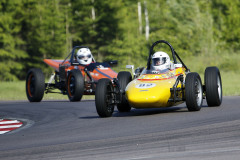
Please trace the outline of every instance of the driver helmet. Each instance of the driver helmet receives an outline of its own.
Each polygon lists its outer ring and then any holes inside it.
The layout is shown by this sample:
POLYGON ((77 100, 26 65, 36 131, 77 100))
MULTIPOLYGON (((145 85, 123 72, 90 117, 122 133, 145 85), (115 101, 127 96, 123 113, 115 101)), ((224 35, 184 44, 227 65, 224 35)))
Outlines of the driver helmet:
POLYGON ((93 60, 93 57, 91 52, 89 48, 83 48, 79 49, 76 55, 77 61, 80 63, 78 64, 86 65, 90 64, 93 60))
POLYGON ((160 51, 156 52, 155 52, 152 57, 152 68, 155 70, 160 70, 169 69, 170 67, 170 58, 168 54, 164 52, 160 51))

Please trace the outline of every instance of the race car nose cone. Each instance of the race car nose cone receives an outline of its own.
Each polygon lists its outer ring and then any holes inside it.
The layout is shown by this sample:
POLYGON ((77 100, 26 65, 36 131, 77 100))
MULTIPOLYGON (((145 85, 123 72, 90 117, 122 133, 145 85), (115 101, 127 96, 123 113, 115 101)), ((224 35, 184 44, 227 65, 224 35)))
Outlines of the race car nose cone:
POLYGON ((134 84, 134 82, 129 84, 126 89, 126 96, 128 101, 134 109, 135 108, 153 108, 166 107, 170 104, 168 104, 168 100, 171 96, 170 89, 171 88, 173 84, 170 83, 165 81, 156 81, 148 82, 138 81, 136 80, 134 84))

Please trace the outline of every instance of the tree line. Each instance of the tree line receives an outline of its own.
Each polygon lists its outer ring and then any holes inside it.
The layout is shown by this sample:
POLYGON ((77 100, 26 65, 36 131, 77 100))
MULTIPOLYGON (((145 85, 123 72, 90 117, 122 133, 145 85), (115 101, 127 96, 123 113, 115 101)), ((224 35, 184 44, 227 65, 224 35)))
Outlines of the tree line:
POLYGON ((190 56, 220 54, 224 51, 237 53, 240 47, 239 43, 240 33, 240 16, 239 11, 240 5, 240 1, 236 0, 231 1, 227 0, 203 0, 199 1, 195 0, 186 1, 176 0, 119 0, 115 1, 109 0, 45 0, 0 0, 0 81, 6 81, 21 80, 25 79, 26 73, 29 68, 35 67, 42 68, 45 72, 50 70, 43 63, 44 58, 64 59, 74 46, 79 45, 89 46, 94 56, 97 61, 114 60, 118 60, 121 67, 127 64, 146 65, 149 48, 154 41, 163 39, 169 41, 183 57, 190 56))

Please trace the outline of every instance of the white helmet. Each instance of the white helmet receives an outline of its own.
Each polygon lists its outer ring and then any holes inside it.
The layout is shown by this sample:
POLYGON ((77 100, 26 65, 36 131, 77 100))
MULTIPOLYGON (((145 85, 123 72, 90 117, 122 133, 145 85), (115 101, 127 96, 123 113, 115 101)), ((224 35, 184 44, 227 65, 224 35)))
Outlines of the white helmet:
POLYGON ((152 68, 155 70, 162 70, 170 68, 170 58, 168 54, 164 52, 160 51, 156 52, 155 52, 152 57, 152 68))
POLYGON ((86 48, 83 48, 79 49, 76 55, 77 61, 80 63, 78 64, 86 65, 90 64, 92 62, 93 58, 92 54, 91 53, 90 49, 86 48))

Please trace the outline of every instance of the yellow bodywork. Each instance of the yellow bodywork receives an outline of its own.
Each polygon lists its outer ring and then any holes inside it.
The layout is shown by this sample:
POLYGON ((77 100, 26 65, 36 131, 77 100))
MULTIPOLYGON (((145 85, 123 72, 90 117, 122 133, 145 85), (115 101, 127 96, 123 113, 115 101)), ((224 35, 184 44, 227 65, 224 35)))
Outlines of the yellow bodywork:
MULTIPOLYGON (((175 83, 178 76, 182 74, 185 76, 185 73, 184 68, 177 68, 177 69, 169 71, 169 72, 161 74, 145 74, 141 75, 136 79, 129 83, 126 88, 126 98, 133 108, 154 108, 167 107, 175 105, 177 104, 172 102, 168 102, 169 99, 173 96, 171 92, 170 93, 170 88, 172 88, 175 83)), ((177 87, 181 88, 181 86, 180 82, 177 87)), ((181 94, 177 96, 182 96, 182 94, 181 94)))

